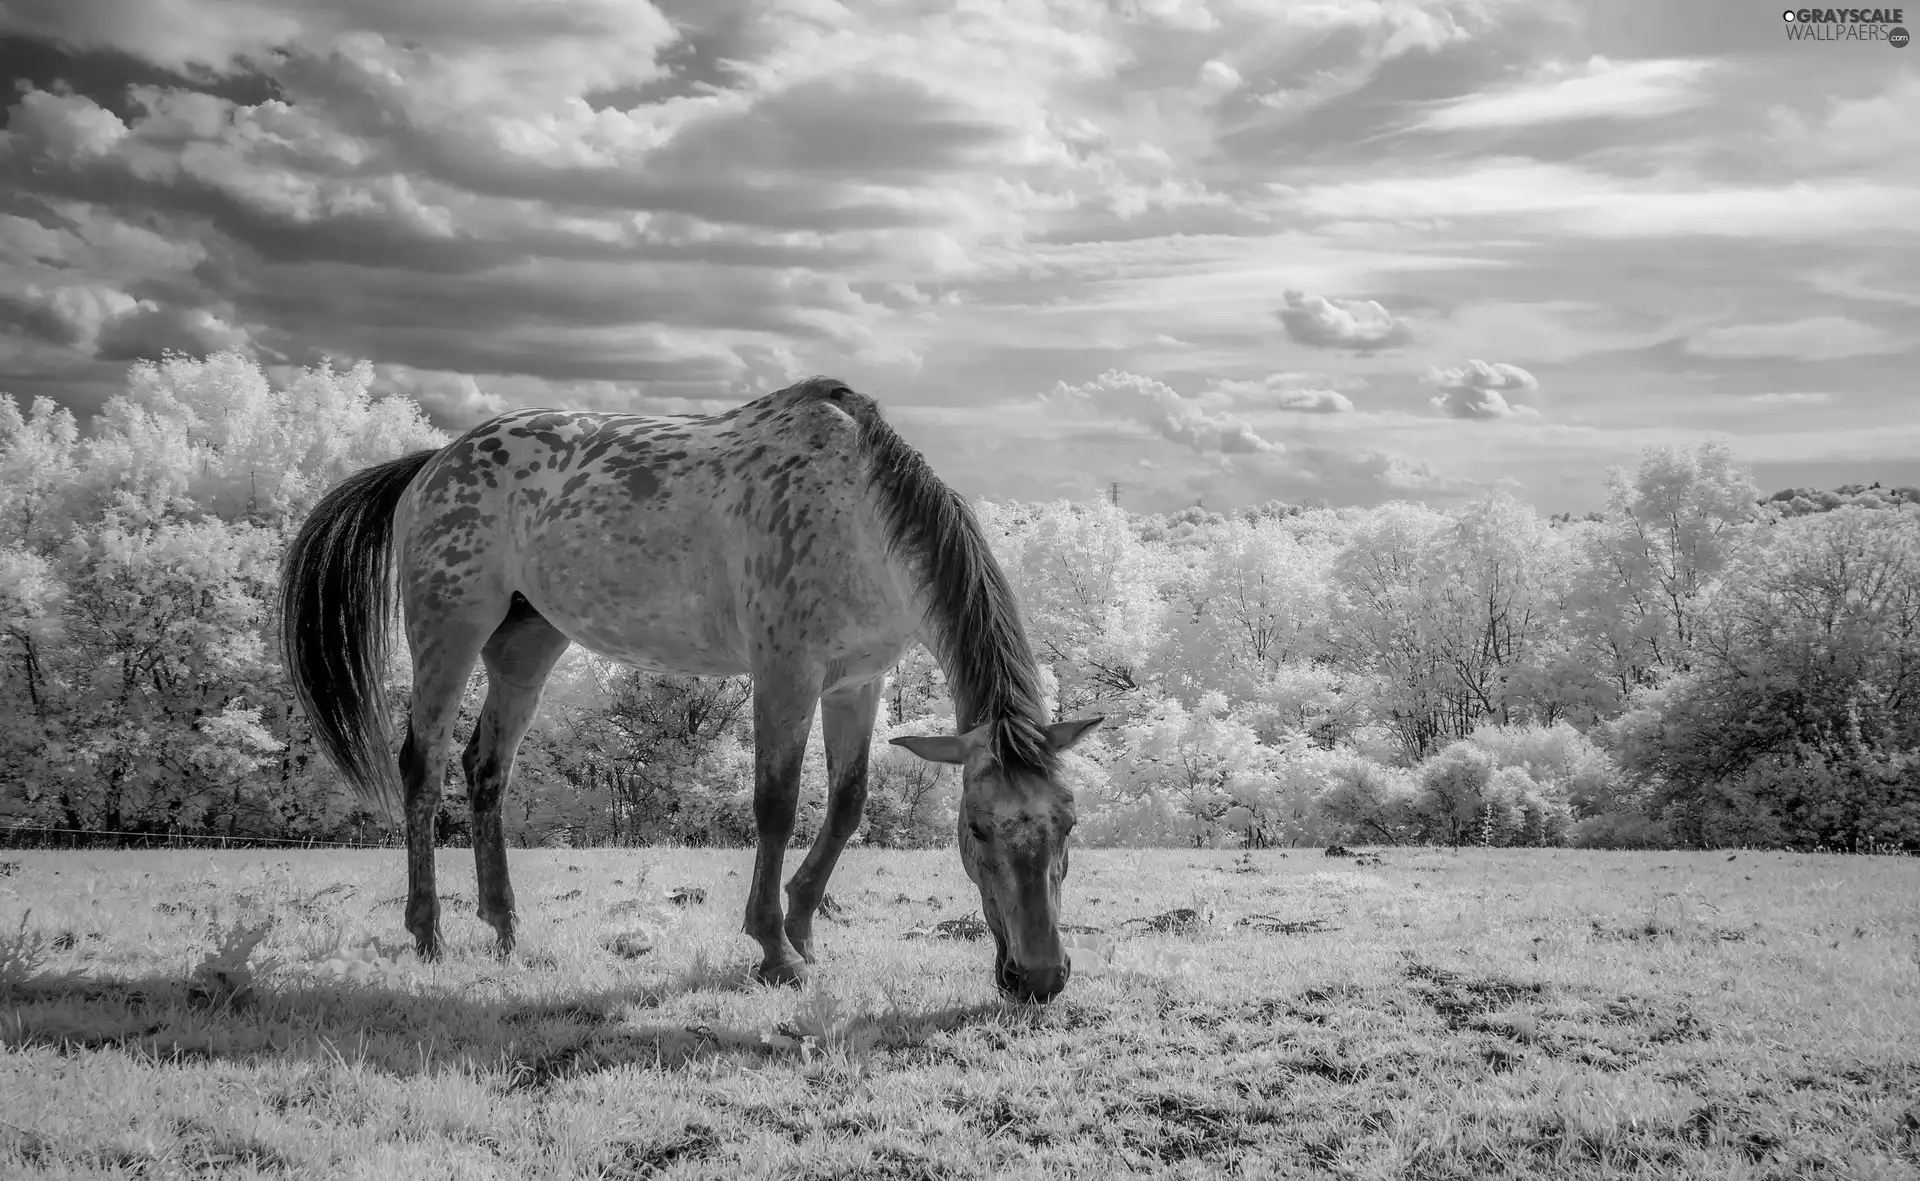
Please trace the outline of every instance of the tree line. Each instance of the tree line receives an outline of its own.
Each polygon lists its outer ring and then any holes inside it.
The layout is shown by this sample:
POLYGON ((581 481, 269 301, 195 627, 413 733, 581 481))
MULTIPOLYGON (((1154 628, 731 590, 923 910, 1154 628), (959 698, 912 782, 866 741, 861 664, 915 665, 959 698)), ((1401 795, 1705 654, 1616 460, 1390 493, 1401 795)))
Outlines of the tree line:
MULTIPOLYGON (((1465 843, 1636 847, 1748 845, 1920 849, 1920 488, 1787 489, 1765 499, 1723 444, 1647 449, 1636 470, 1611 472, 1604 512, 1548 518, 1500 491, 1447 511, 1403 502, 1365 509, 1267 504, 1239 512, 1128 513, 1115 502, 977 505, 979 517, 1019 596, 1058 713, 1104 712, 1112 720, 1066 759, 1080 805, 1079 840, 1093 844, 1465 843)), ((288 838, 371 839, 383 829, 317 754, 279 666, 274 600, 280 552, 304 515, 334 482, 358 468, 446 440, 407 399, 373 397, 371 366, 306 369, 277 384, 239 353, 137 363, 86 439, 53 402, 0 399, 0 826, 288 838)), ((739 844, 752 842, 750 689, 744 678, 664 678, 573 650, 557 670, 509 791, 510 833, 518 842, 739 844)), ((957 778, 885 743, 890 737, 952 728, 940 669, 916 648, 890 678, 874 750, 864 842, 898 848, 953 840, 957 778)), ((810 840, 824 801, 824 760, 815 726, 797 841, 810 840)), ((452 764, 440 820, 445 840, 465 838, 464 779, 452 764)), ((405 709, 408 668, 402 644, 389 671, 397 709, 405 709)), ((476 672, 461 717, 471 727, 484 684, 476 672)))

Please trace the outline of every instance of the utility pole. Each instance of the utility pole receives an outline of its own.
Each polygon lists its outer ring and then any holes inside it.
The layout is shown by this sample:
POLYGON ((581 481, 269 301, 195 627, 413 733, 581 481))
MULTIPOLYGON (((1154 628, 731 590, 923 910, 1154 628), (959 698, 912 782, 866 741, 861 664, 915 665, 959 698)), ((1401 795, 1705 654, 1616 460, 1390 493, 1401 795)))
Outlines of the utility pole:
POLYGON ((1120 485, 1117 481, 1110 484, 1109 495, 1110 504, 1117 507, 1120 503, 1120 485))

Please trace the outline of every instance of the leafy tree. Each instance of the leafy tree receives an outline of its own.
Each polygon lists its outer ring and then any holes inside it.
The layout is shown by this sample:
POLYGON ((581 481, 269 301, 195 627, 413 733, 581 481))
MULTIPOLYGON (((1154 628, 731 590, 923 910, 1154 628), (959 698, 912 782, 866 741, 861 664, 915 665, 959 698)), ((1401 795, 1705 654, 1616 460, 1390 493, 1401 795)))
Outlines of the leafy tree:
POLYGON ((1233 519, 1209 530, 1195 573, 1191 614, 1198 620, 1185 638, 1190 676, 1197 673, 1238 701, 1251 698, 1286 665, 1307 663, 1323 653, 1329 602, 1328 572, 1333 555, 1328 548, 1309 548, 1271 517, 1252 523, 1233 519))
POLYGON ((1537 667, 1553 652, 1558 596, 1566 575, 1560 548, 1547 524, 1513 499, 1496 494, 1447 517, 1423 506, 1388 504, 1357 530, 1332 567, 1338 594, 1331 647, 1339 668, 1373 680, 1376 715, 1396 732, 1407 760, 1417 761, 1442 744, 1469 735, 1483 720, 1510 721, 1529 712, 1529 681, 1518 674, 1537 667))
POLYGON ((983 524, 1023 606, 1029 632, 1041 659, 1051 663, 1059 685, 1059 711, 1073 715, 1097 708, 1124 709, 1157 680, 1156 665, 1168 641, 1168 608, 1161 591, 1174 569, 1167 551, 1143 544, 1127 515, 1105 502, 1087 507, 1057 501, 1020 513, 982 505, 983 524))
POLYGON ((1376 716, 1394 732, 1408 758, 1420 758, 1446 733, 1450 724, 1445 669, 1426 606, 1436 595, 1430 581, 1439 574, 1427 558, 1448 522, 1444 516, 1426 507, 1394 502, 1383 506, 1354 531, 1350 545, 1337 556, 1332 573, 1338 596, 1332 623, 1332 650, 1339 666, 1353 676, 1372 681, 1376 716))
POLYGON ((109 401, 91 438, 81 441, 71 416, 42 399, 24 416, 14 401, 0 396, 0 656, 5 723, 0 729, 0 811, 74 825, 195 828, 219 822, 232 832, 324 831, 345 822, 353 806, 336 777, 315 759, 278 667, 271 610, 279 553, 296 516, 337 477, 405 450, 444 442, 409 401, 370 399, 371 368, 306 370, 275 391, 257 365, 232 352, 197 361, 177 356, 132 367, 127 393, 109 401))
POLYGON ((1609 474, 1607 511, 1602 521, 1576 534, 1584 544, 1577 594, 1569 606, 1580 655, 1603 674, 1621 704, 1638 687, 1657 685, 1663 676, 1692 668, 1702 605, 1715 582, 1734 560, 1756 515, 1755 488, 1748 472, 1735 464, 1725 444, 1712 441, 1688 451, 1667 447, 1648 447, 1633 479, 1617 468, 1609 474))
POLYGON ((1186 821, 1188 835, 1198 843, 1214 842, 1230 827, 1244 828, 1260 823, 1261 802, 1272 786, 1273 751, 1259 744, 1250 726, 1230 712, 1223 694, 1211 691, 1190 711, 1176 699, 1164 698, 1118 729, 1121 750, 1107 768, 1116 794, 1123 799, 1155 798, 1166 801, 1174 813, 1186 821), (1225 818, 1237 807, 1247 812, 1238 825, 1230 825, 1225 818))
POLYGON ((1829 513, 1785 519, 1735 569, 1701 621, 1695 669, 1654 691, 1643 692, 1615 729, 1623 765, 1651 789, 1684 840, 1728 839, 1728 816, 1770 814, 1777 819, 1743 837, 1794 842, 1884 840, 1906 831, 1916 798, 1884 785, 1905 783, 1905 756, 1920 746, 1920 511, 1885 512, 1848 505, 1829 513), (1840 824, 1801 791, 1824 785, 1866 810, 1840 824))
POLYGON ((1806 488, 1790 488, 1774 493, 1763 502, 1763 507, 1774 510, 1786 518, 1828 511, 1849 505, 1878 510, 1896 509, 1902 505, 1920 505, 1920 487, 1909 486, 1885 488, 1877 481, 1870 485, 1847 484, 1833 490, 1806 488))

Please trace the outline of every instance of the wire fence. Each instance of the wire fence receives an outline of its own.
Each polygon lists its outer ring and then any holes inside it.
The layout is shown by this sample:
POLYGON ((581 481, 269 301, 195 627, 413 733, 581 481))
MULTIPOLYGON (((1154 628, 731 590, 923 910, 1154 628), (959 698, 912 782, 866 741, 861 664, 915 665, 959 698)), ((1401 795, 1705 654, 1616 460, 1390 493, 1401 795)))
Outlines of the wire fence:
POLYGON ((0 847, 32 849, 134 848, 192 848, 210 844, 218 848, 381 849, 395 849, 398 844, 391 842, 384 843, 181 832, 153 832, 29 826, 0 827, 0 847))
MULTIPOLYGON (((19 849, 184 849, 211 845, 216 848, 349 849, 395 850, 404 847, 397 837, 383 842, 352 841, 178 832, 157 832, 13 825, 0 827, 0 848, 19 849)), ((1737 852, 1779 852, 1920 857, 1920 844, 1904 845, 1870 840, 1849 845, 1817 845, 1769 847, 1740 845, 1690 851, 1737 852)), ((589 848, 677 847, 678 841, 647 844, 557 841, 555 837, 572 837, 572 832, 555 832, 535 847, 589 848)), ((465 842, 436 841, 436 848, 466 848, 465 842)), ((1384 846, 1384 848, 1444 848, 1448 846, 1384 846)), ((1650 849, 1646 852, 1668 852, 1688 850, 1650 849)), ((1258 843, 1254 848, 1281 847, 1258 843)))

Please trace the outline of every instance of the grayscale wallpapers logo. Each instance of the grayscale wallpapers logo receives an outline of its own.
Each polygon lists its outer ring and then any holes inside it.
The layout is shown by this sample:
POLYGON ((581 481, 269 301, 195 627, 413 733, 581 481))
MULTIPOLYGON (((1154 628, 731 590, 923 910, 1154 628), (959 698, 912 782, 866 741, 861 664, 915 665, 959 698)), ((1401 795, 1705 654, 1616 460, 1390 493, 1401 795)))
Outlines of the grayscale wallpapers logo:
POLYGON ((1784 10, 1782 15, 1789 41, 1884 41, 1897 49, 1906 47, 1910 39, 1909 31, 1902 26, 1905 9, 1852 9, 1805 8, 1784 10))

